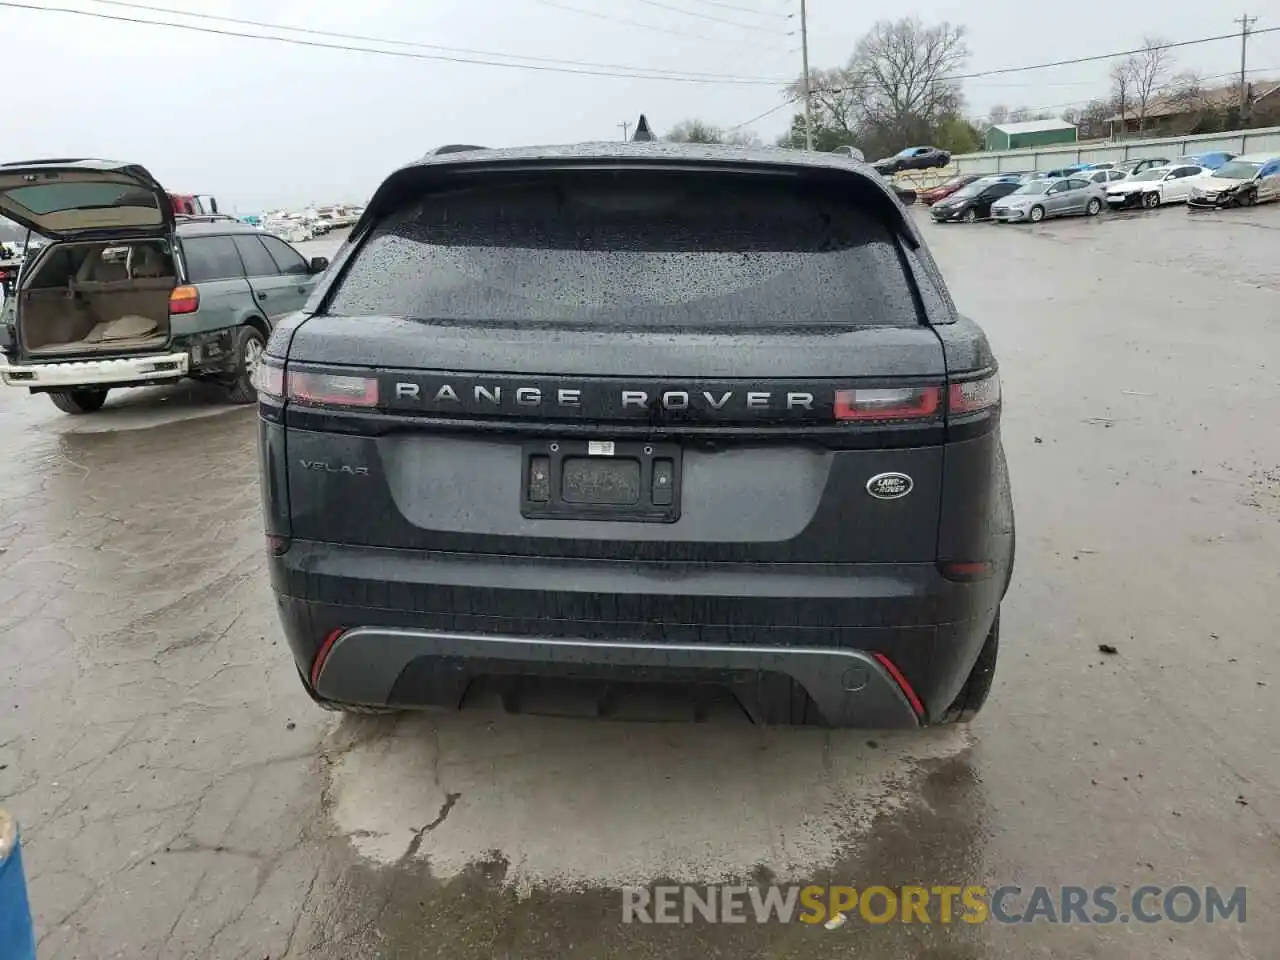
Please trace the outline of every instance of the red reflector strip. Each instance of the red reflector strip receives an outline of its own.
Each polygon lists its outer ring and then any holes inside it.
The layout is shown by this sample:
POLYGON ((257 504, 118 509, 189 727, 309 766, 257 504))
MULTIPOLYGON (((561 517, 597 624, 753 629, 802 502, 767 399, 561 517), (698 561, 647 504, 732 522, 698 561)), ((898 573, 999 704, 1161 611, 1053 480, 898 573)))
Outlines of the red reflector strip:
POLYGON ((318 679, 327 658, 338 638, 345 632, 344 628, 337 628, 329 633, 323 641, 313 662, 310 676, 312 689, 315 689, 318 683, 318 679))
POLYGON ((939 570, 945 579, 961 582, 970 582, 989 578, 994 573, 994 564, 988 561, 952 561, 939 563, 939 570))
POLYGON ((940 386, 917 386, 894 388, 865 388, 837 390, 835 394, 834 411, 836 420, 872 421, 931 418, 937 414, 941 406, 942 392, 940 386))
POLYGON ((918 717, 924 717, 924 705, 906 678, 892 661, 884 653, 873 653, 874 657, 889 674, 905 695, 911 707, 918 717))
POLYGON ((374 378, 346 375, 291 372, 287 378, 287 395, 289 400, 321 406, 375 407, 378 403, 378 381, 374 378))

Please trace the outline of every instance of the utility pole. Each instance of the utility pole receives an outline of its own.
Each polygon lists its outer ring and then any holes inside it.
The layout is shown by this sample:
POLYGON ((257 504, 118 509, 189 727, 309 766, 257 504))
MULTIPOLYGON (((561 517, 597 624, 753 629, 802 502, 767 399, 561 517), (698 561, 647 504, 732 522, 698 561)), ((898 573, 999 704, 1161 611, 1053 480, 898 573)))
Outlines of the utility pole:
POLYGON ((1249 100, 1249 89, 1246 78, 1247 42, 1251 27, 1257 20, 1257 16, 1251 17, 1246 13, 1232 21, 1241 25, 1240 108, 1240 118, 1242 125, 1246 120, 1250 105, 1249 100))
POLYGON ((629 129, 631 125, 628 121, 624 121, 617 124, 623 131, 623 140, 624 142, 629 140, 629 129))
POLYGON ((806 150, 812 151, 814 147, 813 140, 810 77, 807 32, 807 17, 806 0, 800 0, 802 48, 803 83, 805 130, 805 138, 806 150))

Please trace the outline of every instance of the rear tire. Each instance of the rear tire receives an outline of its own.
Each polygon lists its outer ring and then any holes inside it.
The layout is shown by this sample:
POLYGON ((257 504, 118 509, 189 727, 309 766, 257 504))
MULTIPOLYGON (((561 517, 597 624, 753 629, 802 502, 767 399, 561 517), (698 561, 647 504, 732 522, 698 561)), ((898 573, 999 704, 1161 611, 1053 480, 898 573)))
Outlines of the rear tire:
POLYGON ((266 339, 260 330, 248 325, 239 328, 234 338, 234 348, 236 360, 235 372, 227 388, 228 399, 234 404, 246 404, 256 402, 257 396, 254 375, 265 349, 266 339))
POLYGON ((52 391, 48 395, 55 406, 61 411, 68 414, 77 415, 95 412, 101 409, 105 403, 108 393, 107 389, 78 389, 74 390, 52 391))
POLYGON ((945 715, 944 722, 953 723, 967 723, 976 717, 985 703, 992 687, 999 646, 1000 613, 998 609, 983 646, 965 684, 945 715))

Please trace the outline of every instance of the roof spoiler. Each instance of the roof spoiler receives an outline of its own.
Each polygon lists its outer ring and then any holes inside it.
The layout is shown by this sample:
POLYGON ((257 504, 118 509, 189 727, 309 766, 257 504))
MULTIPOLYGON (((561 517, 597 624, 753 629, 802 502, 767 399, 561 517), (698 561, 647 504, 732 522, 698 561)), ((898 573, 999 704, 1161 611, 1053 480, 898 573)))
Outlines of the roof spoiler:
POLYGON ((433 156, 437 155, 461 152, 465 152, 488 149, 487 147, 465 144, 447 144, 438 147, 433 150, 428 152, 427 156, 433 156))

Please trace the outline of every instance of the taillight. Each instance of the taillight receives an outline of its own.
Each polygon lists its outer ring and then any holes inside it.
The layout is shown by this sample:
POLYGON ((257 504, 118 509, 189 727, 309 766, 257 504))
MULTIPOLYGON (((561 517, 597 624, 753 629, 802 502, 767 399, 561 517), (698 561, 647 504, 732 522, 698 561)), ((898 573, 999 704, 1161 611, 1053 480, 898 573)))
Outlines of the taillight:
POLYGON ((887 388, 864 388, 837 390, 835 394, 834 412, 836 420, 853 421, 909 420, 931 418, 939 412, 942 396, 941 387, 935 385, 887 388))
POLYGON ((950 415, 971 413, 989 409, 998 406, 1001 400, 1000 381, 997 373, 992 373, 982 378, 951 384, 949 388, 948 401, 948 411, 950 415))
POLYGON ((176 315, 194 313, 199 309, 199 292, 196 286, 178 286, 171 291, 169 302, 169 315, 176 315))
POLYGON ((320 406, 375 407, 378 403, 378 381, 369 377, 308 372, 290 372, 285 379, 286 396, 290 401, 320 406))
POLYGON ((259 397, 275 400, 283 400, 285 393, 285 372, 283 364, 264 356, 259 363, 254 375, 254 385, 259 397))

